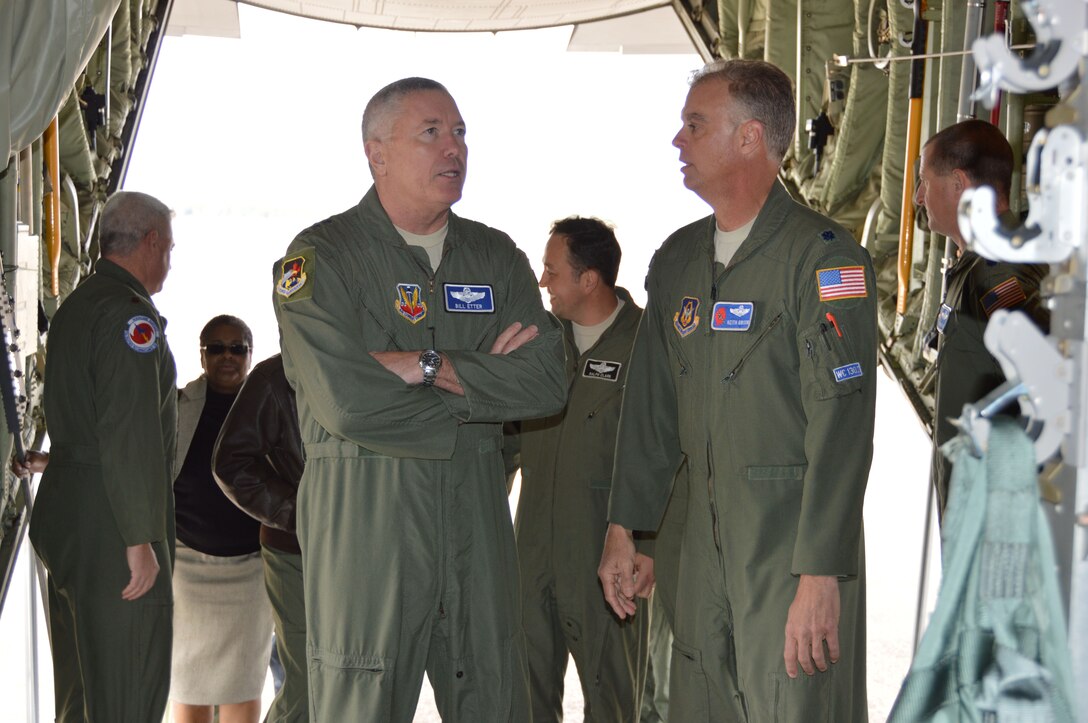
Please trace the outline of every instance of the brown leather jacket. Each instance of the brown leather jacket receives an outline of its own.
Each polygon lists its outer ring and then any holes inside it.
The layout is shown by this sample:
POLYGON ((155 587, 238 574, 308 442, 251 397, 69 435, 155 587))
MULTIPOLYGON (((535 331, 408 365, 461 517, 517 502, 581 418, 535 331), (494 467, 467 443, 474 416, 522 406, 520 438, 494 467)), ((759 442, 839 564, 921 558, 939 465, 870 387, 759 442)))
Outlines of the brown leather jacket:
POLYGON ((285 378, 281 356, 277 354, 254 367, 237 397, 221 429, 213 455, 213 475, 224 493, 241 509, 262 523, 260 543, 281 551, 300 553, 295 527, 296 495, 303 468, 303 457, 294 392, 285 378))

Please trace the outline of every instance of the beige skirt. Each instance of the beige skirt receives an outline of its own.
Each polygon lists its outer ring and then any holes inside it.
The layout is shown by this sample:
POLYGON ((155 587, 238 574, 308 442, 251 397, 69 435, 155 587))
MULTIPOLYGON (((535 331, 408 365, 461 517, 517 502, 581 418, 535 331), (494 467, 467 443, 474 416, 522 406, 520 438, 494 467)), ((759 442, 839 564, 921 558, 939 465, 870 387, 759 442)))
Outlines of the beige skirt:
POLYGON ((259 552, 235 557, 220 557, 203 554, 178 543, 173 577, 174 625, 170 699, 176 702, 194 705, 216 705, 245 702, 261 697, 269 662, 272 640, 272 621, 271 608, 264 585, 262 560, 259 552))

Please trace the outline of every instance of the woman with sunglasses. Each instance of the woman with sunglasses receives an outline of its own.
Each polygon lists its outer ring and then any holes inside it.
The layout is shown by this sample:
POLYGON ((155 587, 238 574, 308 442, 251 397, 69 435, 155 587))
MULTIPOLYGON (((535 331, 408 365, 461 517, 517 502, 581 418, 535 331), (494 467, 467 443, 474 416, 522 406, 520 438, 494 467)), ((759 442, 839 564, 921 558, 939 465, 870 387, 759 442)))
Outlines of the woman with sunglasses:
POLYGON ((242 319, 222 314, 208 321, 200 335, 202 375, 178 392, 178 441, 174 483, 177 531, 177 560, 174 577, 175 617, 171 694, 173 718, 177 723, 212 722, 216 705, 221 723, 255 723, 259 720, 262 691, 271 650, 272 632, 271 609, 264 586, 259 537, 260 523, 236 507, 222 492, 212 476, 212 452, 221 427, 249 371, 252 359, 252 332, 242 319))

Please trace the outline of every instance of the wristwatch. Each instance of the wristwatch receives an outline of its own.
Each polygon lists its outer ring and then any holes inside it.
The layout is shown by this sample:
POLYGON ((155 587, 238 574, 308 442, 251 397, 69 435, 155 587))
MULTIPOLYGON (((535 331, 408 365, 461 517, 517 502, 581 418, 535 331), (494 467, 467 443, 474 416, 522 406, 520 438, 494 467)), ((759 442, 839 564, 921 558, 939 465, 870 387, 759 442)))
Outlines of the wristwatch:
POLYGON ((442 364, 442 359, 439 353, 432 349, 422 351, 419 357, 419 365, 423 373, 423 386, 429 387, 434 385, 440 368, 442 364))

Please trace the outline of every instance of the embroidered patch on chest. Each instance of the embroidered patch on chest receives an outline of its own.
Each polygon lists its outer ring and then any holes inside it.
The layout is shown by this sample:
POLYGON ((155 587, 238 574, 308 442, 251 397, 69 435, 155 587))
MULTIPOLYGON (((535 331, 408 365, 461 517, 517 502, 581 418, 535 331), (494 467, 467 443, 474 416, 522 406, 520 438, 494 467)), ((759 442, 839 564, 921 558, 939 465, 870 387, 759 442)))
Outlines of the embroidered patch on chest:
POLYGON ((620 371, 623 363, 604 360, 587 359, 582 372, 582 377, 604 380, 614 382, 618 380, 620 371))
POLYGON ((401 283, 397 285, 397 297, 394 303, 398 313, 413 324, 417 323, 427 316, 427 304, 421 298, 421 288, 419 284, 401 283))
POLYGON ((714 304, 711 325, 712 329, 719 331, 748 331, 751 327, 754 317, 754 302, 741 302, 719 301, 714 304))
POLYGON ((495 307, 493 290, 491 285, 443 283, 445 307, 446 312, 465 313, 494 313, 495 307))
POLYGON ((674 327, 681 337, 685 337, 695 330, 698 326, 700 318, 696 313, 700 304, 700 300, 695 297, 685 296, 681 301, 681 310, 674 315, 674 327))
POLYGON ((146 316, 140 315, 131 317, 126 323, 124 334, 126 342, 131 349, 140 353, 149 353, 157 348, 160 334, 153 320, 146 316))
POLYGON ((820 301, 829 301, 843 299, 867 297, 868 293, 864 267, 860 266, 845 266, 816 270, 816 277, 820 301))
POLYGON ((834 368, 833 372, 836 382, 839 383, 855 378, 863 376, 863 371, 860 363, 854 362, 846 365, 834 368))

